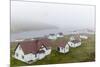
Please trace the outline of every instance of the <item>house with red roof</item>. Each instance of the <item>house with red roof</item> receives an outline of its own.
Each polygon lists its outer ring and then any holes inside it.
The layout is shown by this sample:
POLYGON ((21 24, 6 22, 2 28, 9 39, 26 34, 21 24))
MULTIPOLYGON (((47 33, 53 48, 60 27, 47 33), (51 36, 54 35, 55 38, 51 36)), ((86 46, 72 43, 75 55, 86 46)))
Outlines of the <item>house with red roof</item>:
POLYGON ((14 57, 17 59, 30 64, 38 60, 44 59, 43 58, 51 53, 51 45, 50 47, 51 43, 50 40, 46 39, 39 39, 37 40, 26 40, 22 42, 18 43, 17 48, 16 46, 14 53, 15 51, 14 57))
POLYGON ((69 52, 69 48, 68 41, 63 40, 59 40, 57 47, 57 51, 61 53, 65 53, 69 52))

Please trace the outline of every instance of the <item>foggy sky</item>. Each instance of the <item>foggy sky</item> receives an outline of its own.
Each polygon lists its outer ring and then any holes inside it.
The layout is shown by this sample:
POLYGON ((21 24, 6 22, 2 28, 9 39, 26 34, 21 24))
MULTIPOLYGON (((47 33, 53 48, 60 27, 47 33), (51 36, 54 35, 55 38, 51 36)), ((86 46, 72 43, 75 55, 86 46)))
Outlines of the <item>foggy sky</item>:
POLYGON ((94 29, 95 20, 94 16, 95 17, 94 11, 95 7, 93 6, 88 6, 78 5, 56 4, 46 3, 30 2, 15 1, 11 1, 11 32, 18 32, 29 31, 49 29, 76 29, 85 28, 94 29))

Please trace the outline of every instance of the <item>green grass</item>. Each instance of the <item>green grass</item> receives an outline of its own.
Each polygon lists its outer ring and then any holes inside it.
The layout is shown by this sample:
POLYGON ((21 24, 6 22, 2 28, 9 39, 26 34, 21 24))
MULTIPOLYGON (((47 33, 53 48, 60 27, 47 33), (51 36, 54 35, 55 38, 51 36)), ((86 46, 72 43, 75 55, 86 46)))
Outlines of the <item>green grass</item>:
MULTIPOLYGON (((70 51, 66 54, 62 54, 56 51, 56 48, 55 50, 57 43, 56 42, 60 40, 51 41, 53 42, 52 45, 53 49, 50 55, 47 56, 43 59, 33 63, 33 64, 29 64, 31 65, 37 65, 52 64, 66 63, 70 63, 83 62, 88 62, 95 61, 95 40, 94 35, 93 35, 89 36, 90 37, 86 40, 82 40, 82 45, 80 47, 74 48, 70 48, 70 51)), ((27 64, 23 62, 13 58, 12 56, 14 52, 13 53, 15 46, 16 48, 16 43, 15 45, 11 45, 11 65, 12 67, 15 66, 23 66, 30 65, 28 64, 27 64)), ((68 37, 66 36, 62 39, 68 39, 68 37)), ((13 42, 12 44, 14 44, 13 42)))

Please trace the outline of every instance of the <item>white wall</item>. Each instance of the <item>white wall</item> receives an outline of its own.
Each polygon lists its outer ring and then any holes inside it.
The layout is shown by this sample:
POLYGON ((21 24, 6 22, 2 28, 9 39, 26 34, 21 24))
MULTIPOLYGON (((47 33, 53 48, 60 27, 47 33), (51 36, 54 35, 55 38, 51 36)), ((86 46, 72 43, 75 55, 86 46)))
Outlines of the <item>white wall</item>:
POLYGON ((81 45, 81 42, 73 44, 75 43, 72 42, 68 42, 69 46, 72 47, 77 47, 81 45))
POLYGON ((65 52, 69 52, 69 46, 68 43, 65 47, 65 52))
POLYGON ((43 53, 38 54, 40 53, 37 54, 38 60, 39 60, 43 59, 46 55, 43 53))
POLYGON ((55 36, 60 37, 64 37, 64 35, 60 35, 58 34, 55 36))
POLYGON ((84 35, 80 35, 80 38, 84 39, 88 39, 88 37, 84 35))
POLYGON ((25 60, 21 57, 24 56, 24 52, 23 52, 21 47, 19 46, 21 45, 19 45, 16 50, 15 53, 14 57, 17 59, 18 59, 25 62, 25 60), (15 55, 18 54, 18 56, 15 55))
POLYGON ((45 54, 48 55, 51 53, 51 48, 47 50, 45 54))
POLYGON ((52 39, 56 40, 57 38, 57 36, 48 36, 48 39, 52 39))
POLYGON ((26 54, 25 57, 24 61, 25 60, 26 61, 30 61, 31 60, 36 61, 37 59, 38 58, 34 56, 36 55, 31 53, 30 54, 26 54))
POLYGON ((36 54, 38 55, 38 59, 40 60, 44 58, 45 56, 50 54, 51 52, 51 48, 47 50, 45 47, 40 50, 43 50, 45 51, 45 53, 38 54, 40 53, 36 54))
POLYGON ((75 40, 74 36, 72 36, 71 35, 70 40, 75 40))
POLYGON ((60 49, 60 51, 58 52, 65 53, 69 52, 69 47, 67 43, 66 45, 63 49, 63 47, 59 47, 60 49))

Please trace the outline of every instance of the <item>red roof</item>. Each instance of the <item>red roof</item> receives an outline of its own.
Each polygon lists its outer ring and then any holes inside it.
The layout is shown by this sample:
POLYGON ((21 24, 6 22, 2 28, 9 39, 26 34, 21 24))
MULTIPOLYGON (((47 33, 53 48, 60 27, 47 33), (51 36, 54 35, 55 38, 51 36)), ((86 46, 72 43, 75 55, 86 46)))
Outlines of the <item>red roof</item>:
POLYGON ((37 53, 42 46, 43 46, 48 49, 50 46, 51 45, 49 40, 47 39, 37 39, 39 40, 28 41, 24 41, 19 44, 24 52, 25 54, 32 53, 37 53))
POLYGON ((56 46, 61 47, 65 47, 68 41, 63 39, 61 39, 58 41, 58 45, 56 46))

